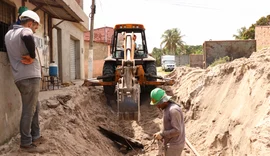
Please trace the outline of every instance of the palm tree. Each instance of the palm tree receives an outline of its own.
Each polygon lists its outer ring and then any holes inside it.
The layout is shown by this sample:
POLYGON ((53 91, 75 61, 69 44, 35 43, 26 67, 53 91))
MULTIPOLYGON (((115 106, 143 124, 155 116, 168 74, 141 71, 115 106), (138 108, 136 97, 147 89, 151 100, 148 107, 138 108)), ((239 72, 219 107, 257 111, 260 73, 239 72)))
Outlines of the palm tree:
POLYGON ((234 34, 233 36, 235 39, 239 39, 242 40, 246 39, 245 34, 247 30, 247 28, 245 27, 240 27, 242 28, 237 30, 237 35, 234 34))
POLYGON ((171 29, 169 29, 165 31, 161 38, 163 39, 161 43, 161 46, 164 45, 164 48, 162 49, 167 49, 168 53, 171 54, 177 55, 180 52, 177 52, 177 50, 178 46, 181 50, 184 50, 184 41, 181 39, 185 36, 183 35, 181 35, 181 31, 179 29, 175 28, 171 29))

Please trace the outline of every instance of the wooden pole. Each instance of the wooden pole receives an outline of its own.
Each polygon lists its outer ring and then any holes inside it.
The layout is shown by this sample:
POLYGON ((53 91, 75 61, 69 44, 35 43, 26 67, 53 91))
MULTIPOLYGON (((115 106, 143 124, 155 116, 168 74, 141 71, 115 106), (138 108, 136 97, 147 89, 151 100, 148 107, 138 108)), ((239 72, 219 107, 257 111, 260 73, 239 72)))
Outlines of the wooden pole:
MULTIPOLYGON (((37 47, 36 48, 36 52, 38 56, 38 60, 40 65, 41 73, 41 84, 42 90, 44 87, 45 86, 46 86, 44 82, 45 82, 43 71, 40 57, 39 51, 37 47)), ((46 90, 46 89, 45 88, 45 90, 46 90)))
POLYGON ((188 144, 188 146, 193 152, 196 156, 200 156, 200 155, 192 145, 187 138, 185 139, 187 146, 188 144))
POLYGON ((96 9, 95 0, 92 0, 91 9, 90 18, 91 22, 90 23, 89 38, 89 44, 88 59, 88 78, 92 78, 93 74, 93 58, 94 52, 93 48, 94 34, 94 16, 96 9))

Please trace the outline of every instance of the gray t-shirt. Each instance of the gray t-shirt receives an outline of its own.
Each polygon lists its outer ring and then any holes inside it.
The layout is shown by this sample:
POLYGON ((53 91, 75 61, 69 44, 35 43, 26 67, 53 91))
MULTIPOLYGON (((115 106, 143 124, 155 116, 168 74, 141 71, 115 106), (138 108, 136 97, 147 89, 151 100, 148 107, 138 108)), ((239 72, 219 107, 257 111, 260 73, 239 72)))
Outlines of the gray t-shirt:
POLYGON ((24 55, 28 55, 29 53, 22 39, 22 33, 30 35, 34 35, 31 29, 30 28, 26 28, 20 25, 15 25, 14 24, 13 29, 9 30, 5 36, 5 42, 7 50, 7 53, 11 64, 13 76, 14 76, 15 82, 25 79, 34 78, 41 78, 41 71, 38 59, 34 57, 34 60, 32 64, 26 65, 22 63, 21 64, 22 56, 24 55))
POLYGON ((163 110, 163 128, 162 132, 164 139, 164 143, 165 147, 170 148, 179 148, 184 146, 185 142, 185 128, 183 114, 181 110, 180 106, 172 102, 163 110))

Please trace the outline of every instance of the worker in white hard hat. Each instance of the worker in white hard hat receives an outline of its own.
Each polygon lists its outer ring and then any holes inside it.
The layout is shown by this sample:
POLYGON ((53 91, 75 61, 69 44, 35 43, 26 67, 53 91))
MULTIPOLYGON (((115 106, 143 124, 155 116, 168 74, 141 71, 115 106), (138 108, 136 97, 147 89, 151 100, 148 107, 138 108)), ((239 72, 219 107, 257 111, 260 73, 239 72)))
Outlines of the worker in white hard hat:
POLYGON ((7 52, 10 62, 12 71, 16 85, 21 94, 22 108, 21 118, 20 123, 20 133, 21 137, 20 148, 26 150, 30 152, 39 152, 40 148, 39 148, 33 143, 38 141, 45 140, 41 136, 40 132, 38 115, 39 117, 39 110, 40 104, 38 100, 39 90, 40 92, 41 68, 38 59, 36 58, 34 37, 33 36, 40 24, 40 18, 34 11, 28 10, 22 13, 20 17, 21 22, 20 25, 14 25, 13 29, 9 30, 5 36, 5 41, 7 52))
POLYGON ((26 11, 24 11, 19 18, 21 20, 21 24, 24 23, 28 23, 27 27, 31 28, 34 34, 37 31, 35 30, 39 28, 38 27, 40 24, 40 18, 37 13, 33 12, 35 11, 28 10, 26 11))

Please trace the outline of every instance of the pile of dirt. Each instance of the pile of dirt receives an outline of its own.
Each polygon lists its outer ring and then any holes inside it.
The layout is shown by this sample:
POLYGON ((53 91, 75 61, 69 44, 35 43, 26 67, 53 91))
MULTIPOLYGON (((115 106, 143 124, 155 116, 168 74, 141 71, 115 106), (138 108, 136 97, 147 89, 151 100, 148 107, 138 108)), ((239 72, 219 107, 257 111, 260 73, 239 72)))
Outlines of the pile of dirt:
MULTIPOLYGON (((107 104, 102 87, 91 87, 90 89, 80 86, 74 86, 54 92, 54 96, 48 92, 46 96, 50 97, 41 101, 40 122, 42 136, 46 139, 46 142, 37 146, 46 149, 37 155, 64 155, 62 156, 73 155, 113 155, 154 155, 158 154, 161 143, 155 142, 150 146, 153 141, 152 135, 156 132, 160 130, 162 114, 159 110, 149 105, 149 98, 143 99, 144 103, 141 107, 141 121, 121 121, 117 120, 117 114, 107 104), (143 144, 146 150, 144 152, 140 149, 132 149, 126 154, 112 141, 103 135, 99 130, 99 126, 106 128, 124 136, 127 136, 135 139, 143 144)), ((30 154, 21 150, 19 147, 20 141, 20 135, 18 134, 7 143, 1 146, 0 147, 0 155, 16 156, 27 155, 36 155, 37 153, 30 154)), ((149 95, 144 96, 148 97, 149 95)))
POLYGON ((196 148, 202 155, 270 155, 270 92, 269 88, 270 76, 270 49, 265 49, 259 52, 254 52, 250 58, 241 58, 228 63, 222 64, 207 69, 185 68, 187 67, 179 68, 169 75, 178 81, 171 89, 175 97, 176 102, 181 104, 185 113, 186 129, 186 135, 196 148))
MULTIPOLYGON (((96 89, 88 90, 88 88, 75 86, 75 87, 69 88, 69 94, 57 95, 45 100, 41 101, 40 119, 42 134, 47 141, 44 144, 38 145, 42 148, 47 150, 40 155, 116 155, 120 155, 116 148, 112 148, 109 140, 99 133, 96 127, 99 125, 105 125, 113 129, 118 129, 119 126, 115 122, 115 114, 105 105, 103 105, 105 97, 103 96, 102 92, 96 89)), ((24 152, 19 149, 19 134, 7 144, 1 147, 0 154, 9 155, 29 155, 29 153, 24 152)))

